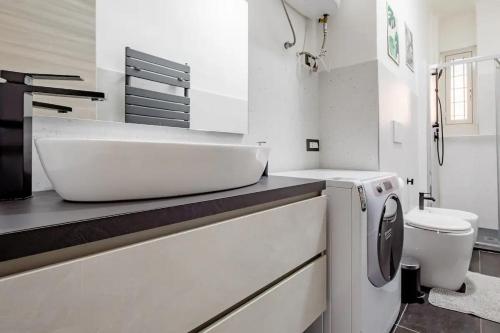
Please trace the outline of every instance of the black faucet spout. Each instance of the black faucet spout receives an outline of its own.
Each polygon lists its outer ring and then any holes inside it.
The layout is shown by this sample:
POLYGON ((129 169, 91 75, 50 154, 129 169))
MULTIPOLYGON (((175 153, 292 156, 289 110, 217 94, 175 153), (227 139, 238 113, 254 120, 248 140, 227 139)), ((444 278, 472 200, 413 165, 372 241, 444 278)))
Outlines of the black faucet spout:
POLYGON ((33 108, 36 108, 50 110, 54 110, 58 112, 59 113, 65 113, 72 112, 72 108, 70 107, 54 104, 41 102, 33 101, 32 106, 33 104, 33 108))
POLYGON ((424 210, 425 205, 424 203, 426 200, 434 202, 437 200, 434 197, 430 196, 430 193, 427 193, 419 192, 419 210, 424 210))
POLYGON ((32 85, 33 79, 42 80, 56 80, 61 81, 59 80, 72 81, 84 81, 81 77, 77 75, 70 75, 50 74, 28 73, 18 72, 12 71, 0 70, 0 77, 8 82, 13 83, 18 83, 23 84, 32 85))
POLYGON ((39 86, 33 85, 33 80, 82 80, 79 76, 71 75, 35 74, 6 71, 1 70, 0 75, 0 173, 1 177, 0 186, 0 200, 12 200, 30 197, 32 193, 32 121, 33 107, 49 109, 59 112, 71 112, 72 108, 55 104, 38 102, 33 102, 33 95, 37 94, 63 97, 82 98, 98 101, 106 99, 104 93, 98 92, 39 86))
POLYGON ((94 101, 103 101, 105 98, 105 94, 101 92, 88 91, 82 90, 78 90, 61 88, 38 86, 31 86, 31 92, 36 95, 44 95, 60 97, 68 97, 79 98, 90 99, 94 101))

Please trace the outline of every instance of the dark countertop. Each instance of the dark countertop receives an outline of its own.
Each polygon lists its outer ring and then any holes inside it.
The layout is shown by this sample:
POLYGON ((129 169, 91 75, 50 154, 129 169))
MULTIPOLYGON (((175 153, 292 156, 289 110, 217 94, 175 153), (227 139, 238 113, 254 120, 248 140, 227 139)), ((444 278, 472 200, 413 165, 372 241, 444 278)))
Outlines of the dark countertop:
POLYGON ((274 176, 264 177, 256 184, 236 189, 203 194, 161 199, 100 203, 78 203, 65 201, 54 191, 35 192, 33 198, 17 201, 0 202, 0 262, 105 239, 191 220, 309 193, 319 192, 325 188, 325 181, 274 176))

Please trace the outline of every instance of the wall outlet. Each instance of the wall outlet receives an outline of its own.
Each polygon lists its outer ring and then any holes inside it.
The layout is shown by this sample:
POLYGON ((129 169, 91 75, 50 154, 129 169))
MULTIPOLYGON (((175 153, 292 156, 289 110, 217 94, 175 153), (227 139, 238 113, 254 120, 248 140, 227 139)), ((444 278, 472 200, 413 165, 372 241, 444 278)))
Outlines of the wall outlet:
POLYGON ((306 151, 318 151, 320 150, 319 141, 318 139, 306 139, 306 151))

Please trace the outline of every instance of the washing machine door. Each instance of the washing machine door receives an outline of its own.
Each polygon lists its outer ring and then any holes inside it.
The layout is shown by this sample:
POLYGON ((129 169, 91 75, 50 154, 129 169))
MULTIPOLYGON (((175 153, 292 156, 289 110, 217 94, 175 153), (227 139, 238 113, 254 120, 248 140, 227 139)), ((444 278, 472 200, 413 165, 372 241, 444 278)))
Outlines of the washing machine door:
POLYGON ((392 194, 387 197, 381 214, 379 226, 378 238, 377 243, 378 261, 381 274, 386 283, 392 281, 398 272, 403 250, 404 230, 404 218, 401 203, 397 195, 392 194))

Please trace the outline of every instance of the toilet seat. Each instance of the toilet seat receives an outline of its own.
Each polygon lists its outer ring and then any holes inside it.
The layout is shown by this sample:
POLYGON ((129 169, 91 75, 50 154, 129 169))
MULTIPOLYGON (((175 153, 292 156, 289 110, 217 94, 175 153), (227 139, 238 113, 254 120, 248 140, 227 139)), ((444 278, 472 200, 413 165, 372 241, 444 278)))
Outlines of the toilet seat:
POLYGON ((472 227, 470 223, 464 220, 455 217, 435 214, 429 213, 422 214, 417 211, 413 211, 405 216, 405 221, 407 225, 420 229, 438 232, 447 233, 465 233, 469 231, 472 227))
MULTIPOLYGON (((426 212, 441 215, 445 215, 450 216, 464 220, 470 223, 474 231, 474 243, 476 243, 478 235, 478 229, 479 219, 478 215, 470 212, 459 210, 451 209, 436 207, 425 207, 424 210, 426 212)), ((417 206, 414 210, 418 210, 417 206)))
POLYGON ((475 214, 467 211, 458 210, 454 209, 450 209, 438 207, 425 207, 424 210, 430 213, 449 216, 461 219, 466 221, 469 222, 472 220, 477 220, 479 219, 478 215, 475 214))

